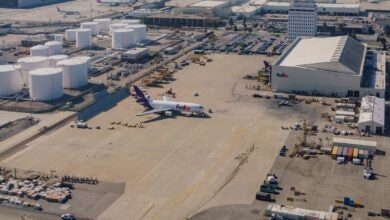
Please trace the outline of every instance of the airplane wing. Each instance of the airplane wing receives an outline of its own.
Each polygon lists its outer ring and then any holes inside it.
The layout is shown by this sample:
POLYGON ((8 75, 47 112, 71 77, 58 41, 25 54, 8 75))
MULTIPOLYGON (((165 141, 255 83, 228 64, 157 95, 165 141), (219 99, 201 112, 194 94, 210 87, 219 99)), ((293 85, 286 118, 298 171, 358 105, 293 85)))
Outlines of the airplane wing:
POLYGON ((164 108, 160 109, 155 109, 143 112, 136 115, 136 116, 140 116, 149 114, 158 113, 166 111, 169 111, 173 109, 170 108, 164 108))

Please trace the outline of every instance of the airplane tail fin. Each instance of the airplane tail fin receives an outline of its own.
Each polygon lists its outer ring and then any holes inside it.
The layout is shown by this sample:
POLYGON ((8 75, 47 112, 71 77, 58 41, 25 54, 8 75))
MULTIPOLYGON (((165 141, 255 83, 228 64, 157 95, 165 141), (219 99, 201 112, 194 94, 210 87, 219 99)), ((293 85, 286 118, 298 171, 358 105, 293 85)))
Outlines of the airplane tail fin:
POLYGON ((141 103, 141 104, 147 108, 152 109, 154 108, 150 105, 149 101, 151 100, 145 96, 143 92, 139 89, 140 88, 134 85, 133 87, 135 91, 136 95, 137 102, 141 103))

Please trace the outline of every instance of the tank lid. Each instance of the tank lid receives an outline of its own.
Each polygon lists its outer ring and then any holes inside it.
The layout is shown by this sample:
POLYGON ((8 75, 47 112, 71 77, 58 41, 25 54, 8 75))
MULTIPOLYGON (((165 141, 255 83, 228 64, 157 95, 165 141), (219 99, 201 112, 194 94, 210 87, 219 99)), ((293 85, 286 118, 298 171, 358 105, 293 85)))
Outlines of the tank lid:
POLYGON ((76 32, 91 32, 91 30, 89 29, 77 29, 76 32))
POLYGON ((16 62, 21 63, 33 63, 46 61, 49 58, 42 56, 28 56, 30 57, 25 57, 18 59, 18 61, 16 62))
POLYGON ((36 69, 29 72, 30 75, 41 76, 50 75, 54 75, 62 73, 62 69, 60 68, 38 68, 40 69, 36 69))
POLYGON ((38 45, 31 47, 31 49, 49 49, 49 47, 45 45, 38 45))
POLYGON ((61 59, 66 59, 70 57, 67 55, 61 54, 59 55, 53 55, 48 57, 48 59, 54 59, 52 60, 61 59))
POLYGON ((19 70, 18 69, 19 66, 15 65, 0 65, 0 72, 7 72, 19 70))
POLYGON ((75 57, 77 58, 73 58, 60 61, 56 64, 59 66, 64 65, 75 65, 86 64, 87 60, 85 59, 79 58, 75 57))
POLYGON ((111 32, 115 33, 119 33, 132 32, 135 30, 133 29, 116 29, 111 32))
POLYGON ((60 45, 62 45, 62 43, 58 41, 50 41, 44 44, 47 46, 60 45))

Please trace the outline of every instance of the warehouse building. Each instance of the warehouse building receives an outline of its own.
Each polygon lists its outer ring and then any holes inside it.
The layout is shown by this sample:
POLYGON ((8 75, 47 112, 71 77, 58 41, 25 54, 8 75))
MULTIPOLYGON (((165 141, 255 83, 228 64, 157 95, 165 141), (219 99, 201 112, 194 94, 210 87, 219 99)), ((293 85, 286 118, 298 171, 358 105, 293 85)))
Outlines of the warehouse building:
POLYGON ((381 135, 384 133, 385 117, 385 99, 376 97, 374 96, 366 96, 362 98, 362 99, 358 124, 359 130, 373 134, 381 135))
POLYGON ((214 15, 222 17, 225 17, 229 15, 229 10, 225 7, 229 6, 227 1, 211 1, 207 0, 205 1, 201 1, 190 5, 185 7, 175 8, 175 13, 194 14, 208 15, 210 16, 214 15))
POLYGON ((243 4, 245 5, 235 6, 231 7, 231 10, 234 15, 239 16, 243 16, 249 18, 255 15, 258 11, 258 7, 251 5, 247 4, 243 4))
POLYGON ((161 13, 159 14, 153 14, 144 18, 144 22, 146 25, 150 25, 168 27, 217 27, 221 25, 221 18, 217 17, 209 16, 205 16, 185 14, 179 14, 179 15, 171 13, 169 14, 165 13, 161 13))
POLYGON ((147 57, 149 53, 149 49, 147 48, 135 47, 137 48, 133 48, 129 50, 128 50, 122 54, 122 59, 125 60, 132 61, 136 61, 141 59, 147 57))
POLYGON ((8 8, 24 8, 40 6, 42 5, 54 3, 59 3, 69 1, 71 0, 2 0, 4 1, 0 1, 0 9, 1 7, 8 8))
MULTIPOLYGON (((316 3, 319 15, 341 16, 358 16, 360 13, 360 4, 340 4, 320 3, 316 3)), ((261 9, 263 13, 268 13, 287 14, 289 10, 290 4, 289 2, 276 2, 273 1, 265 3, 261 8, 261 9)))
POLYGON ((379 97, 384 97, 385 89, 385 55, 383 52, 367 51, 367 46, 348 36, 340 36, 338 37, 316 38, 306 38, 298 37, 278 60, 272 65, 271 84, 273 91, 302 94, 311 95, 321 95, 339 97, 362 97, 368 95, 373 95, 379 97))
POLYGON ((370 152, 371 153, 375 153, 377 148, 377 143, 376 141, 372 141, 359 139, 343 138, 337 137, 333 137, 333 138, 332 142, 333 146, 344 147, 348 147, 357 148, 362 150, 366 150, 370 152))

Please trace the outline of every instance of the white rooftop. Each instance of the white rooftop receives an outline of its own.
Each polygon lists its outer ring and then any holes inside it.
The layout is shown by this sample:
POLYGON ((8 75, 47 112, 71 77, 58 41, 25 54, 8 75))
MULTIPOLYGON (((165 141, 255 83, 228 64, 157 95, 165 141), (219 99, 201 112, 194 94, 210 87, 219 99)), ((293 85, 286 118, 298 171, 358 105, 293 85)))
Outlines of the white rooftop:
POLYGON ((236 6, 231 7, 232 12, 235 13, 250 13, 255 12, 258 8, 259 7, 248 5, 249 4, 244 4, 246 5, 236 6))
POLYGON ((257 6, 261 6, 265 4, 266 2, 266 0, 250 0, 249 4, 252 5, 257 6))
POLYGON ((377 143, 376 141, 372 141, 359 139, 341 138, 337 137, 333 137, 333 141, 332 141, 334 145, 341 144, 354 145, 358 145, 374 147, 376 148, 377 147, 377 143))
POLYGON ((337 219, 337 213, 321 211, 310 210, 301 208, 297 208, 290 206, 284 206, 277 204, 269 204, 267 210, 265 211, 271 214, 275 214, 280 215, 284 217, 289 217, 293 216, 297 219, 313 219, 330 220, 337 219))
POLYGON ((125 52, 123 53, 128 55, 131 54, 136 54, 146 52, 150 50, 147 48, 135 47, 137 48, 133 48, 129 50, 128 50, 125 52))
POLYGON ((288 2, 274 2, 270 1, 272 2, 267 2, 266 5, 269 6, 282 6, 289 7, 290 5, 290 3, 288 2))
POLYGON ((202 1, 198 2, 189 6, 194 7, 202 7, 211 8, 219 6, 226 4, 226 2, 224 1, 202 1))
POLYGON ((361 74, 363 67, 366 48, 365 46, 352 38, 347 36, 340 36, 336 37, 316 38, 297 38, 289 48, 279 59, 276 63, 276 65, 284 66, 308 68, 322 70, 354 74, 358 75, 361 74))
POLYGON ((360 8, 360 4, 340 4, 324 3, 316 3, 317 7, 326 8, 353 8, 358 9, 360 8))
POLYGON ((373 96, 366 96, 362 98, 361 106, 359 119, 359 123, 370 122, 374 122, 384 126, 385 122, 385 101, 384 99, 373 96))

